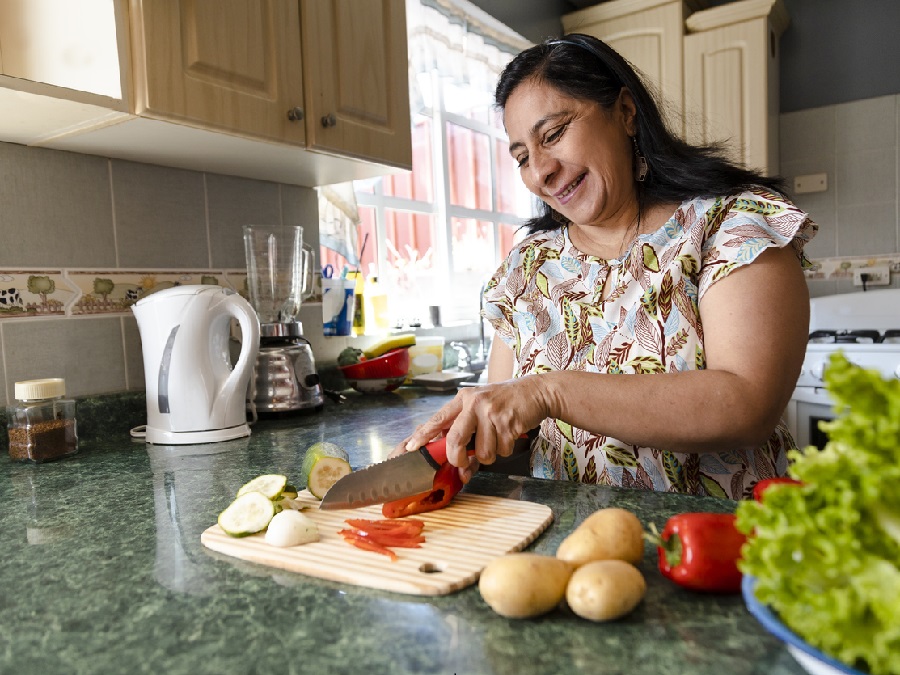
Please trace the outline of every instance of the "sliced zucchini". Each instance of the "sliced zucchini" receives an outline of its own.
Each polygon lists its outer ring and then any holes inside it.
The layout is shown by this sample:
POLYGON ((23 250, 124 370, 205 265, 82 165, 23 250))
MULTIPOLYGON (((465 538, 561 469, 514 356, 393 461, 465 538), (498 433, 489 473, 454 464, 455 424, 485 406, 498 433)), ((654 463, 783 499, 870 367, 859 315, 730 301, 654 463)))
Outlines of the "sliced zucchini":
POLYGON ((219 516, 217 521, 222 530, 233 537, 242 537, 257 533, 265 529, 275 514, 275 506, 273 502, 260 492, 250 491, 236 498, 219 516))
POLYGON ((262 494, 270 500, 275 500, 281 495, 285 488, 287 483, 287 477, 279 474, 265 474, 257 477, 247 483, 239 489, 237 496, 241 496, 250 492, 258 492, 262 494))
POLYGON ((330 487, 342 477, 351 472, 348 453, 341 447, 333 443, 319 442, 310 447, 306 452, 302 466, 302 472, 306 481, 307 488, 313 496, 321 500, 330 487))

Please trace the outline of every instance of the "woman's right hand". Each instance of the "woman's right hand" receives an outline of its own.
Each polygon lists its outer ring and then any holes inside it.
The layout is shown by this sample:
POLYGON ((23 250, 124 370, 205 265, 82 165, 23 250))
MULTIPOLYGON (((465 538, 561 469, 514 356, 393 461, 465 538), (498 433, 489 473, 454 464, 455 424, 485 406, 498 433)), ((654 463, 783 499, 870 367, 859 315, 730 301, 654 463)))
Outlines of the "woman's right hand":
MULTIPOLYGON (((450 463, 464 470, 470 469, 470 461, 465 448, 474 435, 475 442, 475 459, 482 464, 491 464, 499 457, 506 457, 512 454, 517 439, 539 425, 550 413, 546 395, 547 391, 542 381, 547 375, 530 375, 500 383, 460 390, 451 402, 446 404, 427 422, 419 426, 411 436, 395 448, 391 456, 415 450, 443 434, 447 439, 447 456, 450 463)), ((464 482, 472 475, 470 471, 460 471, 464 482)))

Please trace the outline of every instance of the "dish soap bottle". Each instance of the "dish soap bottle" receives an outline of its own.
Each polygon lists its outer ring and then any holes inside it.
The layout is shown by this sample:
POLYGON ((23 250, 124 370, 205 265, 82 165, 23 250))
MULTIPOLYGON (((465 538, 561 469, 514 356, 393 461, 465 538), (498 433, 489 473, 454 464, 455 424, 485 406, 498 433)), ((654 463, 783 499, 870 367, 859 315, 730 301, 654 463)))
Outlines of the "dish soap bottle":
POLYGON ((7 407, 9 446, 9 454, 12 460, 39 463, 56 459, 76 453, 78 444, 74 400, 65 398, 65 380, 60 377, 16 382, 14 386, 15 402, 7 407))
POLYGON ((361 336, 366 334, 367 322, 368 318, 366 314, 365 299, 365 280, 360 270, 348 272, 347 277, 356 280, 355 293, 354 313, 352 327, 352 332, 354 336, 361 336))
POLYGON ((390 322, 388 300, 388 296, 385 291, 382 284, 378 283, 378 276, 372 276, 366 282, 364 296, 367 306, 365 311, 369 329, 371 334, 382 335, 387 333, 390 328, 390 322))

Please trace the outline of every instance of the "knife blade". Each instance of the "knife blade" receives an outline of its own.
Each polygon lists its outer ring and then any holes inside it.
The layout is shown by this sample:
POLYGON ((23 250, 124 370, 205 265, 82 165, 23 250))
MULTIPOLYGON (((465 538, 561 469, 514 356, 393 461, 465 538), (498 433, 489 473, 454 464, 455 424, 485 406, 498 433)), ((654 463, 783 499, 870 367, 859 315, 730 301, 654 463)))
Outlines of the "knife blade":
MULTIPOLYGON (((353 509, 387 502, 432 490, 435 474, 446 461, 446 438, 441 438, 418 449, 351 473, 338 480, 326 493, 319 506, 320 510, 353 509)), ((474 455, 474 438, 467 447, 467 454, 474 455)))

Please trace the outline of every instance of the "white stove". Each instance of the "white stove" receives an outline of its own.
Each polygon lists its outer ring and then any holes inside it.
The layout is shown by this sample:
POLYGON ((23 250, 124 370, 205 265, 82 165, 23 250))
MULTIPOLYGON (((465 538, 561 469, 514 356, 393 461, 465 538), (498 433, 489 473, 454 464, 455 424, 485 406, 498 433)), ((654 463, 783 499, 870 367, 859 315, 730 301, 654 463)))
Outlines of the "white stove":
POLYGON ((786 421, 800 449, 809 445, 823 447, 828 438, 818 427, 818 421, 833 419, 832 403, 824 386, 823 375, 831 354, 841 350, 850 361, 860 366, 880 371, 883 377, 900 377, 900 289, 884 289, 814 298, 810 302, 810 338, 801 372, 791 401, 786 412, 786 421))

